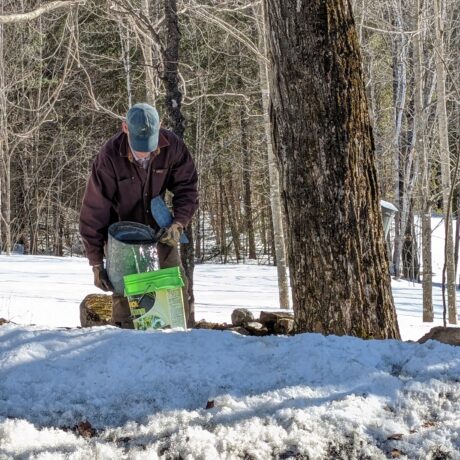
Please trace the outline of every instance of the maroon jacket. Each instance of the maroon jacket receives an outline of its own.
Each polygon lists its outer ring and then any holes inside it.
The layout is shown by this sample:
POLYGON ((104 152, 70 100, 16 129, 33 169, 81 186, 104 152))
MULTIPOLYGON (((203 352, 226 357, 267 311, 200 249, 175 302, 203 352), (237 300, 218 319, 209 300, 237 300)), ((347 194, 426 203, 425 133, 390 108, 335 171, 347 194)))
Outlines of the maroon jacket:
POLYGON ((157 227, 150 213, 150 200, 157 195, 164 196, 166 189, 173 193, 173 207, 174 219, 186 227, 198 207, 197 174, 193 160, 184 143, 172 132, 161 129, 159 139, 159 153, 153 154, 147 171, 132 159, 128 148, 127 135, 120 131, 105 143, 94 161, 84 197, 80 214, 80 231, 90 265, 102 264, 105 243, 108 237, 108 227, 113 223, 119 221, 131 221, 157 227))

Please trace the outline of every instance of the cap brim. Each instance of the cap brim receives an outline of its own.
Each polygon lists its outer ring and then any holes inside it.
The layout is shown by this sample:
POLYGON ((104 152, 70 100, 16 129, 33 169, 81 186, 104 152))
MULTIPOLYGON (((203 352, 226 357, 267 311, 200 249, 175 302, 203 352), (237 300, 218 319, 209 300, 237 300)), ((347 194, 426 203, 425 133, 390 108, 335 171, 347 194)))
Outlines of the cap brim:
POLYGON ((137 152, 152 152, 157 149, 158 143, 158 136, 152 136, 145 138, 137 138, 130 134, 130 145, 133 150, 137 152))

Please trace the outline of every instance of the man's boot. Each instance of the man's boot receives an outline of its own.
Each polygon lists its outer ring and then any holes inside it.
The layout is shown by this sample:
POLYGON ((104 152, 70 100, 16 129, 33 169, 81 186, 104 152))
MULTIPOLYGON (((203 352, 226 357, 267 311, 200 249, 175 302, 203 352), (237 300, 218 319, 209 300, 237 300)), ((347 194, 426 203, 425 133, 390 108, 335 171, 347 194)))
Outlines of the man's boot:
POLYGON ((125 329, 134 329, 134 325, 131 316, 128 300, 125 296, 114 294, 112 296, 112 313, 111 324, 118 327, 125 329))

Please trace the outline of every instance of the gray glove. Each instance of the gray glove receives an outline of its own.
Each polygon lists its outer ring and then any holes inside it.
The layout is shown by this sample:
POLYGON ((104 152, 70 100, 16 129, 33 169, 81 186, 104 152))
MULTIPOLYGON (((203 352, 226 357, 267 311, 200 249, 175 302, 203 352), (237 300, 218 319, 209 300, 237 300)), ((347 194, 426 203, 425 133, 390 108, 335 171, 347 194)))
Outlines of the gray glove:
POLYGON ((108 277, 107 271, 105 270, 103 265, 96 265, 92 267, 94 278, 94 285, 102 290, 106 292, 110 291, 114 291, 114 288, 108 277))

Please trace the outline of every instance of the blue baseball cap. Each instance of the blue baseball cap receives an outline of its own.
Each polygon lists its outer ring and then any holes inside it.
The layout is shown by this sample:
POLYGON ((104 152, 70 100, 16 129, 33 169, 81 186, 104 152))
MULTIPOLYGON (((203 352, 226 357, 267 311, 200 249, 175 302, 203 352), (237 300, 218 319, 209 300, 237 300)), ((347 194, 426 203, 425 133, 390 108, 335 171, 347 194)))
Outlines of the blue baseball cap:
POLYGON ((158 143, 160 127, 159 116, 157 110, 153 107, 146 103, 137 103, 128 110, 126 118, 129 134, 129 142, 132 149, 138 152, 151 152, 157 149, 158 143))

